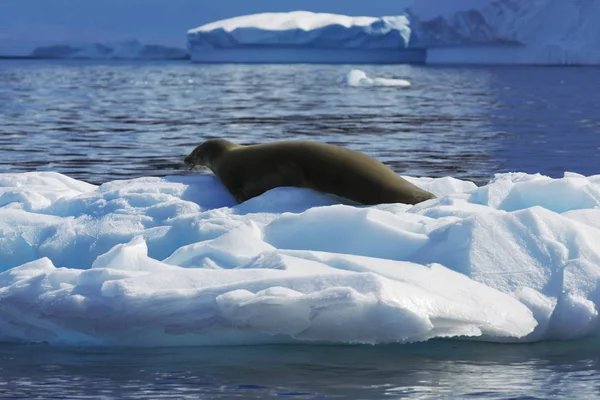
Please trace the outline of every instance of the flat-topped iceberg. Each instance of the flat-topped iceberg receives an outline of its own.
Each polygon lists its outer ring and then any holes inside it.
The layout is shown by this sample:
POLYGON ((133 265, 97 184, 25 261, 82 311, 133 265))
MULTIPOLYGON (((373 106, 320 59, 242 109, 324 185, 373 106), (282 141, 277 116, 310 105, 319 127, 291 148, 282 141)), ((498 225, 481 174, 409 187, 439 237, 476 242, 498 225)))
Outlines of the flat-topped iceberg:
POLYGON ((210 23, 188 31, 188 46, 193 62, 329 62, 338 63, 365 62, 369 63, 422 62, 424 58, 424 51, 415 49, 406 49, 410 39, 410 29, 408 20, 405 16, 371 17, 353 17, 344 15, 297 11, 286 13, 265 13, 242 16, 210 23))
POLYGON ((570 339, 600 333, 598 322, 600 271, 600 177, 568 174, 559 179, 521 173, 499 174, 485 187, 450 178, 406 178, 439 197, 417 205, 391 204, 368 207, 341 205, 336 198, 304 188, 278 188, 238 205, 214 175, 203 174, 117 181, 95 186, 52 172, 0 174, 0 341, 135 345, 212 345, 295 342, 344 343, 401 343, 448 337, 504 342, 570 339))
POLYGON ((185 59, 190 57, 184 49, 173 47, 158 45, 145 45, 137 41, 120 42, 103 44, 104 43, 93 43, 44 46, 36 48, 31 54, 32 57, 36 58, 63 59, 61 58, 76 59, 178 59, 185 59))

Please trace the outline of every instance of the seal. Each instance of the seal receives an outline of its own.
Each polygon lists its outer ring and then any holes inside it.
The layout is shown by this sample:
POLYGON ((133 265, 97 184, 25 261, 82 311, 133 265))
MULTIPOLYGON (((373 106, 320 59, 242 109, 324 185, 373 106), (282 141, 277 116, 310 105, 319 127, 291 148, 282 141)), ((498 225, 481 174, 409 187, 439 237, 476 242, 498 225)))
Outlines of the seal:
POLYGON ((216 175, 228 190, 240 203, 257 196, 273 188, 285 186, 304 187, 331 194, 365 205, 388 203, 416 204, 426 200, 436 198, 433 194, 421 189, 401 177, 382 163, 363 153, 334 145, 308 141, 287 141, 250 145, 239 145, 223 139, 209 139, 194 149, 183 161, 194 170, 198 167, 207 167, 216 175))

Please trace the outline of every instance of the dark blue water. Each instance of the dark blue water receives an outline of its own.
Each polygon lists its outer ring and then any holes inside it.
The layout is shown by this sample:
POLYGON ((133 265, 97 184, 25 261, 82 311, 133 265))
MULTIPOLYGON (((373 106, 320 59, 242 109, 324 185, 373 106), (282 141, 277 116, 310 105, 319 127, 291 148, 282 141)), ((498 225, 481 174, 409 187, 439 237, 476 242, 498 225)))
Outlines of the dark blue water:
MULTIPOLYGON (((208 137, 225 137, 245 144, 290 138, 326 141, 361 150, 384 161, 399 173, 417 176, 452 176, 484 184, 497 172, 522 171, 560 177, 566 170, 588 175, 600 173, 600 68, 467 67, 279 65, 229 66, 170 63, 0 61, 0 172, 52 170, 94 183, 138 176, 184 174, 183 156, 208 137), (338 82, 352 68, 364 69, 370 76, 409 79, 414 85, 410 88, 351 88, 338 82)), ((351 399, 408 398, 520 398, 597 398, 600 392, 600 348, 594 339, 583 342, 499 345, 445 341, 403 346, 248 346, 232 348, 124 349, 0 345, 0 398, 204 398, 344 398, 351 399)))
POLYGON ((541 343, 529 345, 506 345, 448 341, 396 346, 252 346, 217 348, 164 348, 154 349, 60 348, 40 345, 0 347, 0 398, 79 398, 200 399, 264 398, 299 399, 437 399, 441 398, 534 399, 562 398, 597 399, 600 392, 600 354, 598 346, 594 341, 570 343, 541 343))
POLYGON ((42 170, 54 170, 94 183, 123 178, 151 175, 159 176, 183 173, 182 157, 208 137, 225 137, 245 144, 283 139, 310 139, 345 145, 377 157, 399 173, 417 176, 452 176, 485 184, 496 172, 521 171, 557 177, 568 171, 590 175, 600 173, 600 68, 463 67, 451 68, 415 66, 283 65, 200 65, 160 62, 151 63, 48 61, 0 61, 0 172, 42 170), (363 69, 371 76, 406 78, 414 84, 411 88, 353 88, 339 84, 340 79, 353 67, 363 69))

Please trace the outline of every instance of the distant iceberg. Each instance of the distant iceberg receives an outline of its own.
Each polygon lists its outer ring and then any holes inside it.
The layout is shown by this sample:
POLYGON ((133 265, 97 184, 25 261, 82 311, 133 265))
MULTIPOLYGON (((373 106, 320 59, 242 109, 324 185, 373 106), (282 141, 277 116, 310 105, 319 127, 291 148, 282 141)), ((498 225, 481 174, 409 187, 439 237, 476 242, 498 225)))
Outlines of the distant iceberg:
POLYGON ((184 49, 159 45, 144 45, 137 41, 126 41, 124 42, 110 43, 106 44, 98 43, 64 45, 58 45, 39 47, 34 50, 31 55, 34 58, 40 58, 53 59, 58 58, 81 59, 182 59, 186 59, 190 57, 184 49))
POLYGON ((359 17, 301 11, 247 15, 214 22, 188 31, 188 47, 192 60, 198 62, 275 62, 288 63, 311 62, 342 63, 415 63, 580 65, 600 65, 600 24, 594 23, 600 16, 600 2, 596 0, 581 0, 575 1, 553 0, 520 1, 514 0, 474 0, 454 2, 443 7, 444 13, 435 13, 440 7, 439 0, 420 0, 405 10, 399 9, 402 15, 379 17, 359 17))
POLYGON ((423 47, 427 48, 427 63, 519 64, 562 65, 595 65, 600 63, 600 24, 596 23, 600 15, 600 2, 596 0, 567 1, 563 0, 538 0, 534 1, 506 0, 469 2, 470 8, 461 8, 464 4, 459 3, 454 13, 431 17, 439 2, 435 0, 420 0, 415 6, 416 10, 408 10, 407 14, 412 27, 411 46, 423 47), (421 18, 422 13, 428 18, 421 18))
POLYGON ((425 55, 423 49, 407 49, 411 32, 408 19, 404 16, 372 17, 352 17, 343 15, 297 11, 288 13, 266 13, 242 16, 211 23, 188 31, 188 47, 192 60, 198 62, 296 63, 304 62, 317 63, 378 63, 423 62, 425 55))

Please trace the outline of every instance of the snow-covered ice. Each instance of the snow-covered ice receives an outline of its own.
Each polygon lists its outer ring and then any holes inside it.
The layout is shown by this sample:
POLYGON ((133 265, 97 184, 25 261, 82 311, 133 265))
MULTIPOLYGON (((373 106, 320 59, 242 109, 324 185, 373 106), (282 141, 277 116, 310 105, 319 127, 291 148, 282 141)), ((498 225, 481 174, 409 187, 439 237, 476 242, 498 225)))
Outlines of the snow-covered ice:
POLYGON ((194 47, 212 49, 256 45, 283 45, 326 48, 333 47, 372 49, 405 47, 410 37, 410 30, 407 18, 402 16, 376 18, 372 17, 353 17, 344 15, 297 11, 288 13, 265 13, 242 16, 210 23, 188 31, 188 36, 194 47))
POLYGON ((295 11, 287 13, 264 13, 242 16, 213 22, 188 31, 188 47, 193 61, 204 62, 332 62, 338 63, 367 62, 373 63, 392 62, 423 62, 425 52, 421 49, 406 49, 410 38, 410 26, 407 18, 403 15, 380 17, 354 17, 343 15, 302 11, 295 11))
POLYGON ((84 43, 65 45, 42 46, 35 49, 30 55, 37 58, 58 58, 81 59, 180 59, 189 58, 188 53, 183 49, 159 45, 145 45, 136 40, 130 41, 107 43, 84 43))
POLYGON ((495 341, 529 341, 576 338, 598 332, 600 265, 600 175, 586 177, 570 173, 559 179, 521 173, 500 174, 484 187, 451 178, 406 178, 439 197, 417 205, 391 204, 361 207, 340 204, 334 197, 300 188, 278 188, 238 205, 213 175, 205 174, 113 181, 97 187, 54 172, 12 174, 0 174, 0 276, 0 340, 75 344, 164 345, 210 345, 289 342, 364 343, 408 342, 460 336, 465 339, 495 341))
POLYGON ((349 86, 387 86, 408 87, 412 84, 408 81, 403 79, 389 78, 377 78, 379 77, 372 78, 367 76, 365 72, 361 70, 353 69, 346 74, 342 80, 342 82, 349 86))

